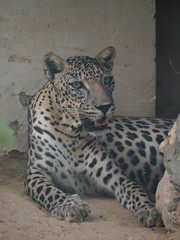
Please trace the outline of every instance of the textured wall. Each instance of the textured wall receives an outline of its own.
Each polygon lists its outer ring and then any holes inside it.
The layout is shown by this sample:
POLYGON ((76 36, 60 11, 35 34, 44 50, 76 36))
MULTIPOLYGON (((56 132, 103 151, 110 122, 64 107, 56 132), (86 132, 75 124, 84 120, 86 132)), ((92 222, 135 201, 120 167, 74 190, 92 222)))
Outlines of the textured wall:
POLYGON ((23 152, 26 147, 27 122, 26 95, 33 95, 46 81, 42 72, 42 58, 48 51, 52 51, 64 58, 73 55, 85 55, 94 56, 102 49, 110 45, 114 46, 117 51, 117 57, 115 61, 113 72, 116 80, 116 89, 114 95, 118 114, 123 115, 150 116, 154 116, 155 100, 155 62, 154 64, 155 50, 154 46, 155 40, 155 25, 154 20, 155 4, 154 0, 75 0, 5 0, 0 2, 0 94, 0 111, 11 124, 15 127, 18 137, 16 148, 23 152))

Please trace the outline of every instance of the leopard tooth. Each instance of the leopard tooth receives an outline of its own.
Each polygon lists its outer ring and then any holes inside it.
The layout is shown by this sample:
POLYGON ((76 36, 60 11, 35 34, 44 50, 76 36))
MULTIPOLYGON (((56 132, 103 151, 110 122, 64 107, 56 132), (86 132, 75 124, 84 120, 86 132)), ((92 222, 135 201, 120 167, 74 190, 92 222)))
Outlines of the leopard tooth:
POLYGON ((103 123, 105 125, 109 124, 108 123, 108 118, 106 118, 103 123))
POLYGON ((94 127, 98 127, 99 125, 98 121, 94 121, 94 127))

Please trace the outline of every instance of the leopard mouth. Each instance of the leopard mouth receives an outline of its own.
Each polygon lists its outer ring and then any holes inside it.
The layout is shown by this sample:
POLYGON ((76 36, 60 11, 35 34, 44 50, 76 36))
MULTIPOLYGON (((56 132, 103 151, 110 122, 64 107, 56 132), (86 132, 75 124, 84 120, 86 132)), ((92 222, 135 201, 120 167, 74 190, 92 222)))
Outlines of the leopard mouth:
POLYGON ((104 117, 96 121, 94 121, 94 126, 95 128, 103 125, 106 126, 104 125, 108 125, 108 118, 104 117))
POLYGON ((89 120, 91 119, 85 118, 84 118, 80 120, 84 123, 83 124, 88 132, 102 131, 103 130, 108 129, 108 118, 104 117, 103 117, 100 119, 95 121, 89 120))

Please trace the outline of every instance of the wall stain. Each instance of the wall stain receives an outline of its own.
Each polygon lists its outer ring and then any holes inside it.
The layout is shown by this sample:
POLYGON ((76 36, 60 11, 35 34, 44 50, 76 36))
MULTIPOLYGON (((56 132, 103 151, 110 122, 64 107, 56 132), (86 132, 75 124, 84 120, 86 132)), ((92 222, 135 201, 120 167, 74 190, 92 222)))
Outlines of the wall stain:
POLYGON ((8 154, 8 157, 11 158, 21 160, 27 159, 28 158, 27 153, 28 152, 21 152, 15 149, 11 150, 8 154))
POLYGON ((24 94, 26 93, 22 91, 18 94, 19 96, 19 100, 23 107, 27 108, 32 97, 32 96, 24 94))
POLYGON ((18 135, 18 131, 20 127, 20 125, 18 121, 19 120, 16 120, 12 122, 9 124, 9 127, 14 131, 14 135, 17 136, 18 135))
POLYGON ((23 63, 24 62, 31 63, 31 59, 27 58, 22 56, 23 57, 19 57, 15 54, 13 54, 9 56, 8 61, 9 62, 18 62, 23 63))

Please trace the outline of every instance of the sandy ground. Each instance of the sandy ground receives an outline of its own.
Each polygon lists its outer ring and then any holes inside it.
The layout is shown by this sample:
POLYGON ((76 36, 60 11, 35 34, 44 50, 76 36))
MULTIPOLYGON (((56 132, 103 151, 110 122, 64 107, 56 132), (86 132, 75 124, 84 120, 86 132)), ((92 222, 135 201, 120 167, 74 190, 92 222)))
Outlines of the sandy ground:
POLYGON ((23 187, 25 174, 26 162, 24 159, 2 158, 0 160, 0 240, 36 240, 45 239, 52 240, 72 240, 134 240, 176 240, 180 239, 180 235, 177 233, 169 233, 163 228, 142 228, 138 223, 136 219, 131 212, 123 208, 115 199, 103 198, 81 197, 91 206, 91 214, 84 223, 71 223, 58 220, 52 217, 43 209, 25 195, 23 187))

